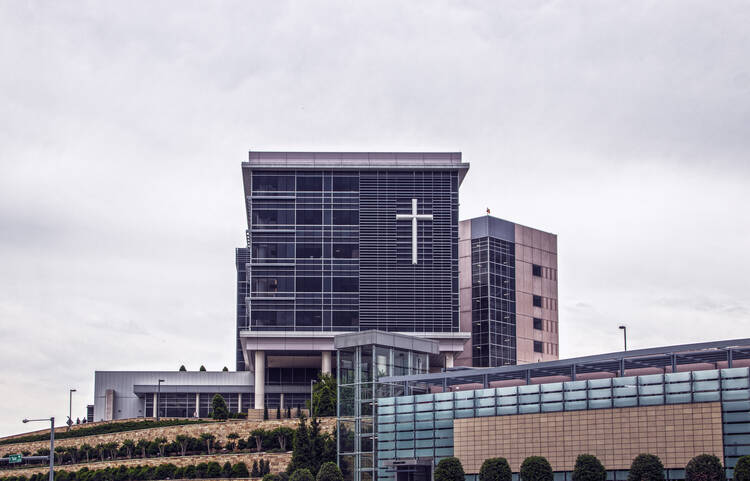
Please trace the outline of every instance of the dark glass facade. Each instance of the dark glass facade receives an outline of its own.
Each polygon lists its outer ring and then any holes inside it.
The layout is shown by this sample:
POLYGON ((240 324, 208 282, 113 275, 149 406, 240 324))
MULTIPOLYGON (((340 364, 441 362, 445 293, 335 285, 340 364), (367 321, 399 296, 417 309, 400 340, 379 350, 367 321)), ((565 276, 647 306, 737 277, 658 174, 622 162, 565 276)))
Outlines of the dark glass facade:
POLYGON ((516 364, 516 331, 515 266, 515 243, 491 237, 483 237, 471 240, 472 284, 472 364, 476 367, 492 367, 516 364))
POLYGON ((458 332, 458 198, 459 172, 454 169, 430 170, 367 170, 347 169, 325 170, 253 168, 245 172, 248 218, 247 247, 237 249, 237 369, 244 370, 244 360, 239 340, 239 331, 355 331, 369 329, 405 332, 458 332), (412 222, 395 219, 397 214, 409 214, 412 210, 412 199, 417 199, 418 213, 432 215, 434 219, 417 222, 417 264, 412 264, 412 222))

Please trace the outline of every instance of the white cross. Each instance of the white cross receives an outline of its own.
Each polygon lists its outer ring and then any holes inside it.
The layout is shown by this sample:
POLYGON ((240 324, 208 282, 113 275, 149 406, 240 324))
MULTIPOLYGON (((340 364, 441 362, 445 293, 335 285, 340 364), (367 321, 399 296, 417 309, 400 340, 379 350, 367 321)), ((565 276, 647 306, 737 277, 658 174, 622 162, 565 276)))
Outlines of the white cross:
POLYGON ((418 264, 417 254, 418 250, 417 235, 417 220, 433 220, 433 215, 429 214, 417 214, 417 199, 412 199, 412 210, 411 214, 396 214, 396 220, 411 220, 412 224, 412 264, 418 264))

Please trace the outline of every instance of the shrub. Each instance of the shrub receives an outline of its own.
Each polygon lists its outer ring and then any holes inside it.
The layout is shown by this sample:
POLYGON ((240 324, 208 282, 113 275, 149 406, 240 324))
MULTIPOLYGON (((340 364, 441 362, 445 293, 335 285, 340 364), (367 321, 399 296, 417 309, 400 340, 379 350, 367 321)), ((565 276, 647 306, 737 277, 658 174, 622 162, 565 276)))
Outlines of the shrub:
POLYGON ((221 475, 224 478, 228 478, 232 477, 232 466, 228 461, 226 462, 225 462, 222 468, 221 475))
POLYGON ((262 481, 280 481, 280 477, 278 475, 272 474, 271 475, 270 473, 263 476, 262 481))
POLYGON ((530 456, 524 460, 520 468, 519 474, 521 481, 553 481, 553 472, 551 467, 546 458, 539 456, 530 456))
POLYGON ((174 474, 177 468, 175 465, 170 463, 171 464, 161 464, 157 466, 154 472, 155 479, 162 480, 174 477, 174 474))
POLYGON ((194 465, 190 465, 183 468, 183 475, 185 479, 192 479, 196 477, 196 470, 194 465))
POLYGON ((252 477, 260 477, 261 475, 258 465, 258 461, 254 459, 253 463, 252 468, 250 475, 252 477))
POLYGON ((725 473, 723 467, 719 458, 713 455, 705 454, 701 454, 691 459, 686 466, 685 471, 685 481, 725 481, 725 473))
POLYGON ((206 475, 207 477, 212 478, 217 478, 221 476, 221 466, 216 462, 209 462, 207 466, 206 475))
POLYGON ((664 468, 662 463, 658 456, 644 453, 635 457, 631 465, 627 481, 665 481, 664 468))
POLYGON ((739 458, 734 469, 734 481, 750 481, 750 455, 746 455, 739 458))
POLYGON ((302 468, 295 470, 291 476, 290 475, 289 481, 315 481, 313 476, 309 469, 302 468))
POLYGON ((235 464, 232 468, 231 476, 234 478, 244 478, 249 477, 249 473, 246 465, 243 461, 235 464))
POLYGON ((316 481, 344 481, 343 475, 341 471, 337 465, 333 462, 324 462, 321 466, 317 474, 316 481))
POLYGON ((212 400, 213 419, 220 420, 227 420, 229 413, 224 397, 219 394, 215 394, 212 400))
POLYGON ((572 475, 572 481, 606 481, 606 469, 598 459, 596 456, 589 454, 580 454, 577 458, 572 475))
POLYGON ((479 476, 479 481, 512 481, 512 472, 510 466, 505 458, 489 458, 484 461, 480 469, 479 476))
POLYGON ((464 471, 461 463, 459 459, 455 457, 448 457, 440 460, 434 471, 434 481, 464 481, 465 477, 464 471))

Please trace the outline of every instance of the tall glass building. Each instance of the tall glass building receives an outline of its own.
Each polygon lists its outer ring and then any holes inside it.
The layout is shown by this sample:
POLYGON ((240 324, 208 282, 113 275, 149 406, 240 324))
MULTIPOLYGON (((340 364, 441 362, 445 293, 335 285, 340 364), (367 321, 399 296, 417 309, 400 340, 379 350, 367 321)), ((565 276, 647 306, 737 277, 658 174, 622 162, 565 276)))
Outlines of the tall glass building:
POLYGON ((458 189, 469 166, 461 161, 461 153, 338 153, 252 152, 242 167, 247 215, 247 245, 237 250, 237 369, 255 371, 255 407, 288 405, 289 396, 304 396, 317 369, 331 372, 334 334, 371 329, 410 333, 438 340, 441 354, 434 356, 433 364, 450 366, 471 333, 461 331, 459 323, 458 258, 458 189))

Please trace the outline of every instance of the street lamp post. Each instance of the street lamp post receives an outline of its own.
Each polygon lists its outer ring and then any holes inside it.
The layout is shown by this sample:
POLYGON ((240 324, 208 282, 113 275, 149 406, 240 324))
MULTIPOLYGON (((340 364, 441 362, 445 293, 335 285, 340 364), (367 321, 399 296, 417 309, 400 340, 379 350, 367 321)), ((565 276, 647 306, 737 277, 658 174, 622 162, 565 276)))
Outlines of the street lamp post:
POLYGON ((69 392, 69 412, 68 421, 67 426, 68 424, 68 428, 67 430, 69 431, 73 423, 72 418, 72 393, 78 391, 75 389, 70 389, 69 392))
POLYGON ((627 329, 625 325, 621 325, 620 324, 619 329, 623 330, 624 342, 624 350, 627 351, 627 329))
POLYGON ((45 421, 50 421, 50 443, 49 466, 49 481, 54 481, 54 429, 55 431, 54 423, 55 417, 50 417, 49 419, 45 418, 37 419, 29 419, 27 418, 22 420, 23 423, 45 421))
POLYGON ((154 408, 155 410, 156 416, 156 420, 158 423, 159 419, 159 413, 160 393, 160 386, 162 382, 166 382, 162 379, 158 379, 157 391, 157 395, 156 404, 154 408))
POLYGON ((310 417, 312 420, 314 410, 313 409, 314 394, 313 393, 313 386, 317 381, 313 379, 311 379, 310 384, 310 391, 311 395, 310 404, 310 417))

